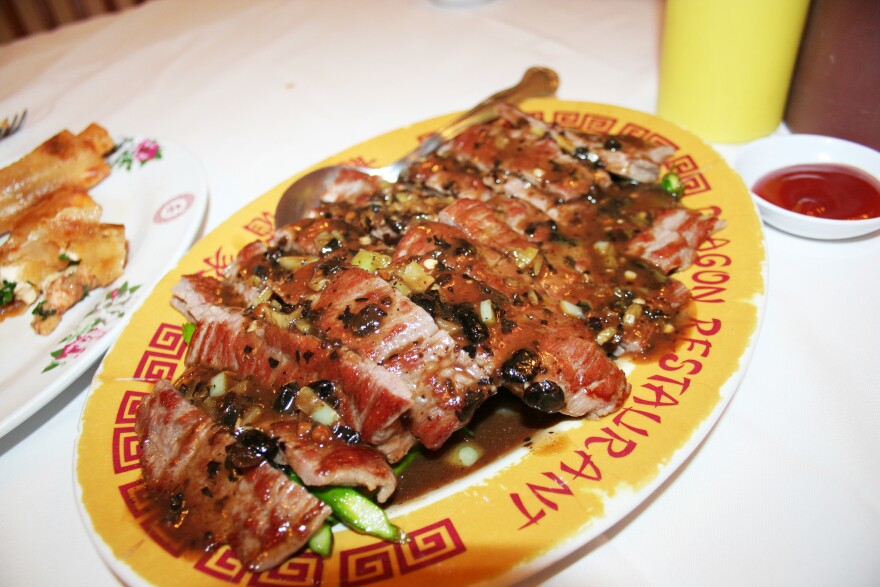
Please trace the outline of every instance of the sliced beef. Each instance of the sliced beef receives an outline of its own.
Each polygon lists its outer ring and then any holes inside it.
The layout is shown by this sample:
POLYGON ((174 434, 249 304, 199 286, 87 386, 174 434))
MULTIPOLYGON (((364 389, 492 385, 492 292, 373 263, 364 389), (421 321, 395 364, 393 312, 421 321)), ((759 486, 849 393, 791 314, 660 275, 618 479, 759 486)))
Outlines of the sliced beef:
POLYGON ((666 274, 685 269, 691 265, 696 258, 698 247, 712 234, 724 227, 724 221, 714 216, 706 216, 694 211, 682 208, 670 208, 658 214, 649 228, 636 236, 627 244, 626 253, 651 263, 666 274))
MULTIPOLYGON (((319 292, 311 292, 310 307, 315 329, 322 338, 339 342, 356 353, 376 363, 381 363, 393 355, 404 352, 425 342, 437 329, 431 317, 415 304, 396 290, 386 281, 368 271, 349 265, 327 277, 327 282, 319 292)), ((277 289, 288 303, 301 303, 303 296, 289 296, 291 288, 285 289, 285 284, 280 284, 277 289)), ((308 269, 303 269, 300 278, 287 283, 296 287, 297 283, 310 279, 308 269)))
POLYGON ((211 543, 227 543, 243 563, 253 571, 261 571, 278 565, 300 549, 331 513, 329 508, 265 460, 254 466, 242 469, 227 460, 237 443, 235 437, 185 400, 168 381, 158 382, 151 394, 143 399, 137 411, 136 429, 139 439, 144 479, 149 490, 168 506, 181 530, 204 536, 211 543))
POLYGON ((429 449, 439 448, 453 433, 465 425, 490 392, 482 382, 489 376, 445 332, 439 329, 429 314, 378 276, 356 267, 349 267, 334 274, 311 306, 316 326, 322 337, 339 342, 359 355, 365 357, 396 374, 411 385, 413 403, 406 415, 408 428, 429 449))
POLYGON ((507 257, 515 266, 505 269, 507 274, 531 275, 537 288, 557 303, 564 300, 574 303, 591 299, 596 292, 596 286, 588 280, 583 272, 570 265, 565 259, 569 252, 561 256, 551 243, 536 249, 534 241, 510 227, 508 223, 516 218, 505 217, 502 210, 497 211, 489 203, 465 199, 460 199, 440 212, 440 220, 459 227, 474 242, 493 249, 507 257))
POLYGON ((548 134, 532 132, 531 119, 522 119, 522 123, 514 125, 503 118, 491 123, 470 128, 454 139, 440 150, 439 155, 451 157, 474 168, 487 177, 494 177, 496 182, 507 176, 517 178, 552 196, 559 202, 585 197, 595 191, 597 186, 597 177, 595 172, 572 155, 563 151, 557 142, 548 134))
POLYGON ((411 230, 395 252, 395 259, 430 257, 438 262, 437 287, 417 298, 460 344, 470 345, 473 358, 492 375, 493 386, 508 388, 538 409, 575 416, 598 415, 617 409, 628 395, 628 386, 622 372, 593 341, 594 334, 583 322, 560 311, 559 301, 535 292, 535 283, 522 272, 505 256, 491 247, 470 241, 462 229, 442 223, 425 223, 411 230), (531 354, 533 370, 528 376, 508 377, 506 366, 520 352, 531 354), (486 324, 478 316, 482 303, 490 303, 496 316, 494 322, 486 324))
POLYGON ((393 494, 397 485, 397 478, 382 454, 363 444, 350 444, 335 436, 329 427, 302 419, 287 418, 256 425, 263 431, 277 440, 282 448, 288 463, 305 484, 311 486, 328 486, 362 487, 369 491, 376 491, 376 499, 382 504, 393 494))
POLYGON ((348 425, 360 433, 363 440, 382 450, 391 462, 401 459, 416 441, 404 427, 400 417, 412 406, 411 389, 401 378, 347 349, 323 342, 318 338, 255 320, 239 312, 220 306, 212 306, 204 310, 190 343, 186 358, 186 365, 208 367, 219 371, 229 370, 243 377, 251 377, 270 388, 277 389, 291 381, 304 386, 311 381, 329 379, 335 382, 340 391, 339 410, 348 425))
POLYGON ((491 196, 494 192, 486 183, 484 177, 474 168, 452 158, 443 158, 436 156, 430 156, 424 160, 417 162, 404 172, 404 179, 409 183, 458 198, 484 199, 491 196))
POLYGON ((244 308, 248 306, 249 302, 234 286, 211 277, 197 274, 190 274, 182 277, 179 282, 172 286, 172 306, 193 322, 199 321, 205 313, 213 306, 219 306, 244 308))
MULTIPOLYGON (((667 145, 651 143, 637 137, 626 135, 600 135, 573 131, 552 123, 548 123, 527 115, 517 108, 509 104, 502 104, 499 108, 500 115, 511 124, 518 127, 528 126, 534 135, 552 137, 563 150, 573 155, 578 159, 621 177, 644 183, 652 183, 658 181, 662 164, 674 153, 674 149, 667 145)), ((598 181, 607 187, 608 181, 603 177, 599 177, 598 181)))
MULTIPOLYGON (((467 424, 476 409, 494 390, 486 385, 488 373, 463 351, 447 333, 439 329, 429 314, 378 276, 357 267, 345 265, 325 277, 320 271, 320 263, 311 263, 293 273, 292 278, 276 282, 266 280, 283 302, 301 312, 300 326, 307 325, 309 336, 319 339, 325 347, 335 349, 337 354, 355 354, 375 371, 387 370, 392 380, 399 381, 409 392, 412 404, 406 412, 406 427, 429 449, 439 448, 451 434, 467 424), (324 281, 318 291, 308 286, 319 278, 324 281)), ((211 302, 217 299, 213 292, 223 288, 221 283, 204 278, 188 276, 174 290, 187 297, 192 305, 203 308, 187 311, 203 320, 213 311, 211 302), (196 288, 207 293, 208 298, 199 298, 196 288)), ((368 432, 365 439, 374 441, 368 432)), ((333 371, 324 376, 332 379, 333 371)))

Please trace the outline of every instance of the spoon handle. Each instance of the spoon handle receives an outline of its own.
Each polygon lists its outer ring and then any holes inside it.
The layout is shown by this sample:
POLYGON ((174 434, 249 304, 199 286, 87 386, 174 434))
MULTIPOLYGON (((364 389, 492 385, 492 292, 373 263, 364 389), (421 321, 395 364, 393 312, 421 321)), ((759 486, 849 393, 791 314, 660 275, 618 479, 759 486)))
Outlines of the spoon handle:
POLYGON ((516 105, 527 98, 553 96, 559 84, 559 78, 556 72, 546 67, 531 67, 524 74, 522 78, 516 85, 498 92, 489 97, 461 116, 442 126, 420 144, 419 148, 404 158, 401 163, 407 164, 431 154, 445 142, 459 134, 472 125, 488 121, 498 116, 495 106, 500 102, 508 102, 516 105))

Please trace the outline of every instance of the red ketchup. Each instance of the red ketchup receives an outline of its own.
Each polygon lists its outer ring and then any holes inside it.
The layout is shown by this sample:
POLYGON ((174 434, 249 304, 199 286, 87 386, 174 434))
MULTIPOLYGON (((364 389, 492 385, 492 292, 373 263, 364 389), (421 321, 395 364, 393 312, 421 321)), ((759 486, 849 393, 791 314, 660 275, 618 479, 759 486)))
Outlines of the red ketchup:
POLYGON ((880 181, 871 175, 854 167, 838 164, 800 164, 776 170, 762 177, 754 184, 752 191, 768 202, 797 213, 828 219, 853 220, 872 218, 880 216, 880 181))

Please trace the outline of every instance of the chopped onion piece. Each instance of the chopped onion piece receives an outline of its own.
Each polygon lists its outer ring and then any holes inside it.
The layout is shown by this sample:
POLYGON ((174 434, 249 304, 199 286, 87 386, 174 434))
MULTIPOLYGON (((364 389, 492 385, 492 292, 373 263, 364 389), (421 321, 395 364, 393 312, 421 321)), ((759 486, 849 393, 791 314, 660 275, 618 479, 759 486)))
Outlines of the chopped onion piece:
POLYGON ((434 283, 434 278, 418 263, 414 261, 404 266, 398 273, 401 280, 414 292, 421 293, 427 290, 434 283))
POLYGON ((295 405, 297 409, 306 414, 315 421, 324 425, 331 426, 341 419, 333 407, 328 404, 318 396, 316 392, 309 386, 303 386, 297 393, 295 401, 295 405))
POLYGON ((513 249, 511 252, 515 265, 521 269, 528 267, 535 259, 539 251, 536 247, 528 247, 525 249, 513 249))
POLYGON ((532 134, 537 137, 543 137, 547 132, 547 127, 542 123, 535 121, 530 120, 529 123, 530 128, 529 129, 532 134))
POLYGON ((312 420, 330 427, 339 421, 339 417, 335 410, 328 405, 324 405, 319 407, 310 414, 312 420))
POLYGON ((474 465, 479 458, 479 452, 470 445, 465 445, 458 449, 458 457, 461 463, 466 467, 474 465))
POLYGON ((592 245, 594 249, 598 254, 602 256, 602 261, 604 262, 606 269, 616 269, 618 265, 617 259, 613 245, 607 241, 598 241, 592 245))
POLYGON ((633 303, 625 310, 622 321, 624 328, 630 328, 635 325, 636 320, 642 314, 643 306, 637 303, 633 303))
POLYGON ((378 270, 386 268, 392 261, 391 257, 381 253, 360 249, 352 259, 351 263, 356 266, 367 271, 374 273, 378 270))
POLYGON ((607 327, 598 333, 596 337, 596 342, 599 346, 603 345, 613 338, 616 333, 616 328, 612 327, 607 327))
POLYGON ((577 305, 565 300, 560 301, 560 306, 564 314, 574 317, 581 318, 585 316, 583 309, 577 305))
POLYGON ((289 327, 291 319, 291 315, 280 312, 272 308, 269 304, 261 303, 255 308, 254 313, 257 317, 272 325, 285 329, 289 327))
POLYGON ((272 293, 272 289, 270 287, 266 287, 260 292, 255 300, 254 305, 266 302, 271 298, 272 293))
POLYGON ((283 256, 278 259, 278 264, 286 270, 291 271, 318 260, 318 258, 313 256, 283 256))
POLYGON ((593 244, 594 250, 601 254, 606 255, 613 252, 613 248, 610 242, 606 241, 598 241, 593 244))
POLYGON ((335 241, 341 245, 346 240, 344 235, 339 230, 334 230, 330 231, 323 231, 315 237, 315 243, 322 249, 328 246, 331 242, 335 241))
POLYGON ((402 281, 398 279, 393 279, 391 284, 395 289, 405 296, 409 296, 414 291, 402 281))
POLYGON ((491 300, 485 299, 480 302, 480 317, 482 322, 490 325, 496 323, 496 316, 493 305, 491 300))
POLYGON ((309 281, 308 284, 309 287, 312 291, 319 292, 324 290, 329 282, 329 278, 322 276, 316 276, 309 281))
POLYGON ((562 133, 557 132, 552 134, 555 141, 562 150, 568 153, 574 153, 576 149, 572 141, 570 140, 562 133))
POLYGON ((532 276, 537 277, 540 273, 543 266, 544 259, 543 255, 538 254, 536 257, 532 265, 531 272, 532 276))
POLYGON ((454 466, 467 468, 471 467, 479 460, 482 455, 482 451, 481 447, 473 445, 472 443, 462 442, 451 451, 446 458, 447 462, 454 466))
POLYGON ((262 411, 261 407, 257 405, 251 405, 245 412, 241 419, 240 425, 246 425, 254 421, 257 417, 261 415, 262 411))
POLYGON ((210 389, 209 393, 209 397, 219 397, 225 395, 228 389, 229 377, 225 371, 221 371, 211 378, 209 382, 210 389))

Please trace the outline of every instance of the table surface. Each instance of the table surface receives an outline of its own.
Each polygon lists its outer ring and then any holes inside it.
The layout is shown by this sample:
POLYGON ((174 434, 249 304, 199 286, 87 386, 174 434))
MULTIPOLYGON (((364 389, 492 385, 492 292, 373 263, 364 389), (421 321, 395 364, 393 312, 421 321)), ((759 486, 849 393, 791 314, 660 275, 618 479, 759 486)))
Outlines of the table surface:
MULTIPOLYGON (((147 133, 183 144, 198 156, 206 171, 211 196, 205 229, 210 230, 243 205, 293 174, 348 146, 412 122, 463 109, 518 78, 530 64, 552 66, 562 76, 559 98, 608 103, 654 113, 663 4, 654 0, 508 0, 432 3, 427 0, 375 0, 371 2, 255 0, 154 0, 136 8, 0 46, 0 114, 30 108, 26 128, 0 144, 0 160, 25 151, 63 128, 80 129, 95 120, 116 132, 147 133)), ((880 316, 873 298, 880 290, 880 237, 828 243, 802 239, 765 226, 769 276, 764 323, 749 369, 719 423, 694 455, 639 507, 604 534, 526 582, 530 585, 880 585, 880 463, 875 446, 880 438, 873 420, 880 411, 880 316)), ((73 487, 73 446, 94 366, 33 416, 0 440, 0 585, 112 585, 120 583, 97 554, 78 514, 73 487)), ((729 159, 742 146, 714 145, 729 159)))

